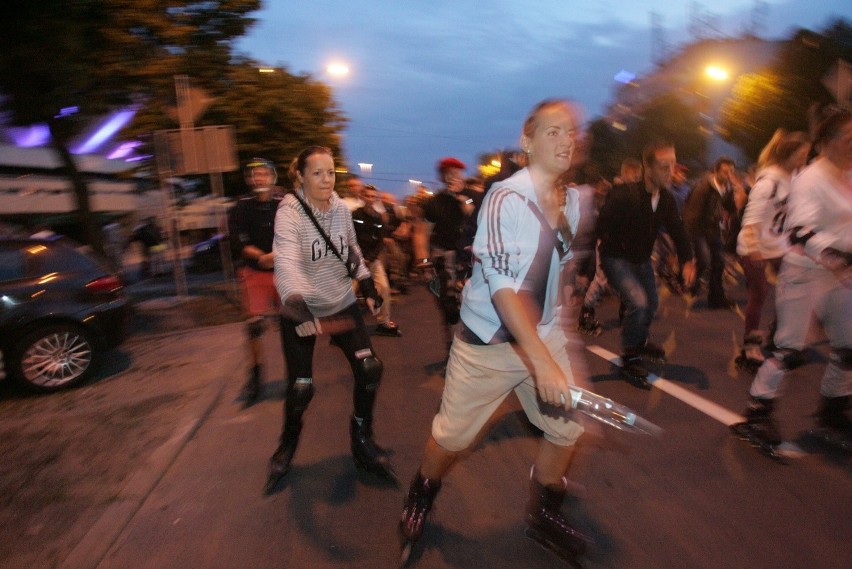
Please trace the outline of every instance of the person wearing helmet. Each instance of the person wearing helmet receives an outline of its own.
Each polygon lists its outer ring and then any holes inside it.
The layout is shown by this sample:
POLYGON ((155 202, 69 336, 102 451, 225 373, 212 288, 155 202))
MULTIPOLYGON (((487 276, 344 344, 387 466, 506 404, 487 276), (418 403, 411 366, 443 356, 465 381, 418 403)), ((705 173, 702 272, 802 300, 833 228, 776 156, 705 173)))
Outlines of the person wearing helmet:
POLYGON ((244 168, 245 181, 252 193, 240 199, 229 214, 229 231, 234 252, 240 264, 237 274, 241 287, 244 309, 247 317, 245 330, 248 341, 248 351, 251 366, 248 379, 243 390, 243 400, 247 407, 257 402, 262 392, 263 336, 266 318, 280 313, 280 302, 274 282, 272 245, 274 234, 274 221, 280 198, 272 194, 277 180, 277 172, 273 162, 264 158, 252 158, 244 168))
POLYGON ((465 188, 464 172, 466 165, 455 157, 445 157, 438 162, 437 169, 440 180, 445 187, 423 203, 421 216, 416 225, 413 245, 421 268, 434 267, 438 280, 437 295, 439 307, 442 313, 446 345, 449 350, 453 335, 452 328, 459 320, 459 310, 461 291, 471 266, 463 260, 468 257, 472 241, 469 237, 471 233, 464 230, 472 220, 482 195, 465 188))

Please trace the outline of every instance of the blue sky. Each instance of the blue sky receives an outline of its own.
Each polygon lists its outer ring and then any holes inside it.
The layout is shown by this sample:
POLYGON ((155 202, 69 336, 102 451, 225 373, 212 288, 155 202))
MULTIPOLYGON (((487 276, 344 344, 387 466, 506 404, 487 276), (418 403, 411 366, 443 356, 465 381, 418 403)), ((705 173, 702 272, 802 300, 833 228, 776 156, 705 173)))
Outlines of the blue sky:
POLYGON ((344 136, 344 153, 350 167, 362 162, 374 164, 369 179, 381 188, 402 195, 411 191, 407 180, 416 179, 436 187, 434 165, 441 156, 454 155, 473 167, 479 154, 516 146, 521 123, 529 109, 541 99, 554 96, 572 98, 584 107, 587 119, 601 115, 613 92, 615 74, 624 69, 639 74, 651 71, 651 12, 659 14, 666 42, 677 47, 687 41, 690 18, 696 14, 713 23, 724 35, 737 35, 750 25, 756 4, 765 6, 758 35, 770 39, 785 37, 796 27, 821 29, 834 17, 852 18, 848 0, 791 0, 787 1, 715 0, 712 5, 668 0, 599 0, 595 2, 494 0, 478 1, 317 0, 310 2, 267 0, 255 26, 236 47, 264 64, 284 66, 291 73, 307 73, 334 86, 336 100, 350 121, 344 136), (331 61, 344 61, 351 73, 342 79, 329 76, 325 70, 331 61))

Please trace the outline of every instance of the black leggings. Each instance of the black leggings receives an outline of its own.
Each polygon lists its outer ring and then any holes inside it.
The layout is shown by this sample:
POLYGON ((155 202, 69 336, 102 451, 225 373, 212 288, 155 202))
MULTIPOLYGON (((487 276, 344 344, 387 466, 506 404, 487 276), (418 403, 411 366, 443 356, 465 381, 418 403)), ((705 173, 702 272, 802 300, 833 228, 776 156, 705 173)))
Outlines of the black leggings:
MULTIPOLYGON (((358 303, 354 303, 326 320, 337 320, 350 323, 346 331, 331 335, 331 342, 342 350, 349 363, 355 377, 353 392, 354 410, 357 417, 367 419, 371 418, 376 396, 375 386, 369 384, 369 378, 364 377, 363 367, 360 362, 366 358, 375 357, 358 303)), ((297 335, 295 329, 298 323, 282 317, 281 322, 281 333, 285 360, 287 368, 288 393, 292 390, 297 378, 312 378, 312 360, 317 337, 312 335, 301 337, 297 335)))

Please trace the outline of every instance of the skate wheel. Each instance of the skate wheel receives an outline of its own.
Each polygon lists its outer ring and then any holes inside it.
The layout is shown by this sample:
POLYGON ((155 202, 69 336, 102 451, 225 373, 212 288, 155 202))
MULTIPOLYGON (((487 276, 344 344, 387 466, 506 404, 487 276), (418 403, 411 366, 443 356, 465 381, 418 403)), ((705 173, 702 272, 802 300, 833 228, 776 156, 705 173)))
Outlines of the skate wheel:
POLYGON ((410 559, 412 551, 413 542, 409 541, 405 541, 402 546, 399 562, 399 567, 401 568, 406 567, 410 559))

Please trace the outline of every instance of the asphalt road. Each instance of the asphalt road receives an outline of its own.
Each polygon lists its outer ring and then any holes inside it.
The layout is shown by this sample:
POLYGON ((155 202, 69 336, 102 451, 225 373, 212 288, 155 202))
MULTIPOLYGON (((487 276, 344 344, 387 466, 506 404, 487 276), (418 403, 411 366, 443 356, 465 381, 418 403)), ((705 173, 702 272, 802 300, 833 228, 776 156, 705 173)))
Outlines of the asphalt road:
MULTIPOLYGON (((735 312, 711 311, 676 298, 665 298, 651 332, 671 353, 658 374, 693 398, 688 404, 658 386, 648 393, 626 385, 603 357, 586 351, 593 389, 630 407, 665 430, 660 438, 631 435, 606 427, 583 437, 569 475, 578 487, 564 509, 571 522, 596 539, 580 562, 586 568, 641 569, 672 568, 852 568, 852 493, 849 458, 810 447, 804 434, 812 423, 826 351, 824 344, 812 352, 815 362, 792 373, 778 411, 782 433, 805 451, 788 465, 777 464, 731 436, 725 422, 744 408, 750 377, 732 367, 743 323, 735 312)), ((436 371, 443 355, 437 311, 422 287, 396 301, 394 315, 404 332, 403 338, 374 338, 374 347, 386 365, 375 425, 378 442, 394 450, 393 463, 403 482, 400 488, 379 486, 357 474, 349 454, 348 421, 351 411, 351 374, 340 352, 321 341, 315 356, 316 395, 307 414, 303 436, 285 487, 269 498, 261 495, 268 457, 274 449, 281 424, 284 376, 275 334, 266 334, 269 357, 264 401, 244 411, 238 398, 244 373, 225 383, 223 395, 118 536, 78 565, 101 569, 184 568, 356 568, 395 567, 398 551, 396 527, 407 482, 415 472, 444 383, 436 371)), ((412 566, 426 568, 557 567, 561 562, 523 536, 523 514, 529 469, 539 437, 526 422, 514 397, 508 398, 474 449, 449 473, 412 566)), ((615 300, 606 298, 598 313, 607 328, 601 337, 583 339, 600 350, 619 353, 615 300)), ((217 353, 210 352, 206 365, 216 366, 217 353)))

